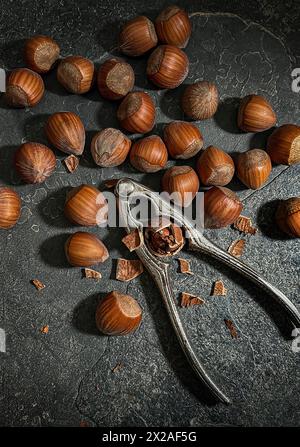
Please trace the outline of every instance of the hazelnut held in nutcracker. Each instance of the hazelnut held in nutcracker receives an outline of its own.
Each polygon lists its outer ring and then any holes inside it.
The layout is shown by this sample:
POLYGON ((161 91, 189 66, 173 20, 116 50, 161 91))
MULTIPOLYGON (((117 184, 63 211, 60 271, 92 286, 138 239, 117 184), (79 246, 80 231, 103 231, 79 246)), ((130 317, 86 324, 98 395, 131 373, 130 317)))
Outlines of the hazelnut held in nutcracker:
POLYGON ((300 197, 293 197, 286 200, 282 200, 279 204, 275 216, 277 224, 282 231, 290 236, 300 238, 300 197))
POLYGON ((98 89, 102 97, 109 100, 117 100, 121 99, 127 95, 134 87, 135 77, 134 72, 131 65, 121 59, 117 58, 110 58, 101 65, 98 72, 97 81, 98 89))
POLYGON ((143 16, 139 16, 125 23, 122 29, 119 36, 119 48, 121 52, 128 56, 133 56, 133 57, 142 55, 157 45, 157 37, 154 25, 147 17, 143 16))
POLYGON ((264 150, 260 149, 253 149, 246 152, 239 154, 236 165, 236 172, 239 179, 249 188, 253 189, 257 189, 261 187, 266 182, 270 175, 272 169, 272 165, 271 160, 269 156, 264 150))
POLYGON ((147 63, 147 75, 150 81, 160 88, 171 89, 178 87, 184 80, 188 74, 189 66, 189 60, 185 53, 177 47, 170 45, 161 45, 152 52, 147 63))
POLYGON ((14 160, 16 170, 24 182, 29 183, 43 183, 52 173, 56 166, 56 158, 52 150, 45 145, 33 142, 28 142, 21 145, 16 152, 14 160))
POLYGON ((287 124, 279 127, 272 133, 268 140, 267 145, 267 151, 271 159, 275 163, 280 164, 291 165, 296 164, 300 162, 300 126, 295 125, 291 124, 287 124))
POLYGON ((154 126, 155 120, 155 105, 150 95, 144 92, 131 92, 124 98, 119 107, 117 113, 117 117, 120 124, 123 128, 130 132, 135 133, 146 133, 151 131, 154 126))
POLYGON ((50 116, 47 121, 45 127, 45 132, 48 139, 54 147, 65 153, 76 155, 81 155, 84 149, 85 141, 85 131, 84 126, 79 116, 72 112, 58 112, 50 116))
POLYGON ((93 234, 85 232, 76 232, 70 236, 67 240, 65 244, 65 253, 68 261, 71 265, 81 267, 89 267, 103 262, 108 259, 109 255, 108 251, 106 247, 102 241, 93 234))
POLYGON ((152 173, 161 170, 166 165, 168 157, 168 153, 165 145, 160 137, 156 135, 152 135, 141 139, 134 143, 130 151, 130 161, 133 166, 138 170, 142 172, 152 173))
POLYGON ((196 169, 200 179, 201 183, 206 186, 224 186, 228 184, 232 179, 235 171, 234 163, 230 155, 218 148, 214 146, 210 146, 201 153, 197 163, 196 169))
POLYGON ((129 152, 131 145, 131 140, 120 131, 120 130, 112 128, 106 128, 96 134, 93 138, 91 144, 91 152, 94 160, 97 165, 103 167, 111 167, 118 166, 124 162, 129 152))
POLYGON ((18 222, 21 212, 21 200, 19 194, 12 189, 8 187, 0 187, 0 228, 7 229, 11 228, 18 222))
POLYGON ((65 215, 72 223, 84 226, 94 226, 104 224, 107 220, 107 202, 103 194, 98 189, 93 186, 84 184, 80 186, 72 188, 67 194, 64 210, 65 215))
POLYGON ((27 67, 34 71, 38 73, 46 73, 52 68, 59 57, 60 49, 57 43, 50 37, 42 35, 36 35, 27 40, 25 44, 24 51, 24 57, 27 67))
POLYGON ((165 126, 164 131, 163 138, 168 150, 170 156, 176 159, 188 159, 194 156, 202 149, 203 145, 203 138, 201 133, 197 127, 193 124, 188 122, 182 121, 174 121, 165 126))
POLYGON ((38 104, 42 98, 44 94, 45 89, 43 80, 39 74, 29 69, 25 68, 19 68, 12 71, 8 76, 5 95, 5 99, 8 105, 18 108, 28 107, 32 107, 38 104))
POLYGON ((173 256, 179 252, 184 247, 185 241, 181 227, 176 224, 171 222, 170 219, 164 216, 159 216, 152 219, 151 224, 146 228, 144 233, 145 241, 149 249, 155 256, 162 257, 166 257, 173 256))
POLYGON ((185 48, 189 40, 191 33, 191 29, 192 29, 190 20, 186 11, 179 7, 174 5, 172 5, 164 9, 158 16, 155 21, 155 26, 158 38, 160 42, 176 46, 180 48, 185 48))
POLYGON ((129 295, 123 294, 117 291, 113 291, 108 294, 100 301, 96 310, 96 324, 99 331, 107 335, 126 335, 135 331, 139 326, 142 320, 142 309, 136 300, 129 295))
POLYGON ((204 194, 204 222, 205 228, 221 228, 230 225, 237 219, 241 212, 243 207, 238 197, 234 192, 229 189, 225 187, 214 186, 206 192, 204 194))
POLYGON ((238 112, 238 127, 242 130, 246 132, 261 132, 269 129, 275 125, 277 120, 276 115, 271 105, 264 97, 257 95, 247 95, 241 102, 238 112))

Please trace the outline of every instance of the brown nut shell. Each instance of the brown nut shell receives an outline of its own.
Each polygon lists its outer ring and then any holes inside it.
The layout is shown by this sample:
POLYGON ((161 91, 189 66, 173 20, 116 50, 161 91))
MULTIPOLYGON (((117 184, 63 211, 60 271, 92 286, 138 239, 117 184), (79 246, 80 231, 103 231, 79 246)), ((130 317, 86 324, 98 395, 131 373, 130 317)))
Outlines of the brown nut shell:
POLYGON ((234 174, 235 168, 234 163, 231 156, 222 150, 214 146, 209 146, 201 153, 198 159, 196 169, 200 179, 201 184, 208 186, 224 186, 228 184, 232 179, 234 174))
POLYGON ((24 182, 29 183, 43 183, 52 173, 56 166, 56 158, 52 150, 45 145, 33 142, 28 142, 21 145, 16 152, 14 160, 16 170, 24 182))
POLYGON ((295 125, 291 124, 286 124, 277 128, 271 135, 268 139, 267 146, 267 151, 271 159, 275 163, 280 164, 291 165, 296 164, 300 162, 300 126, 295 125))
POLYGON ((101 300, 96 311, 96 324, 99 331, 107 335, 125 335, 134 332, 140 325, 142 318, 142 310, 137 301, 129 295, 122 294, 116 291, 112 291, 101 300))
POLYGON ((107 202, 103 194, 96 188, 90 185, 82 185, 71 189, 67 195, 64 210, 65 215, 72 223, 84 226, 94 226, 99 225, 107 221, 107 202))
POLYGON ((159 15, 155 21, 155 26, 158 38, 160 42, 176 46, 180 48, 185 48, 189 40, 191 33, 192 28, 190 20, 186 11, 177 6, 173 5, 165 8, 159 15))
POLYGON ((186 206, 190 205, 190 204, 196 195, 199 189, 199 179, 196 173, 192 167, 188 166, 175 166, 168 169, 165 173, 162 179, 162 190, 167 192, 172 195, 173 201, 179 205, 186 206))
POLYGON ((38 104, 42 98, 44 94, 45 89, 43 80, 39 74, 29 69, 25 68, 19 68, 14 70, 9 74, 6 87, 5 98, 7 104, 15 108, 32 107, 38 104))
POLYGON ((264 150, 260 149, 253 149, 246 152, 239 154, 236 165, 236 172, 239 179, 249 188, 253 189, 257 189, 264 185, 270 175, 272 169, 272 165, 271 160, 268 154, 264 150))
POLYGON ((70 236, 67 240, 65 244, 65 253, 68 261, 72 266, 85 267, 89 267, 103 262, 108 259, 109 255, 108 251, 106 247, 102 241, 93 234, 85 232, 76 232, 70 236))
POLYGON ((109 100, 118 100, 124 97, 133 89, 135 80, 135 75, 131 65, 127 63, 121 59, 117 58, 111 58, 104 62, 100 67, 98 72, 97 81, 98 89, 102 97, 109 100))
POLYGON ((168 157, 168 153, 165 145, 160 137, 156 135, 152 135, 141 139, 134 143, 130 151, 130 161, 133 166, 138 170, 142 172, 152 173, 161 170, 166 165, 168 157))
POLYGON ((246 132, 261 132, 269 129, 275 125, 277 120, 276 115, 272 107, 268 101, 264 97, 257 95, 247 95, 241 102, 238 113, 238 127, 242 130, 246 132))
POLYGON ((203 138, 201 133, 197 127, 193 124, 188 122, 182 121, 173 121, 167 125, 164 129, 164 133, 163 138, 167 148, 170 156, 176 159, 188 159, 194 156, 202 149, 203 145, 203 138))
POLYGON ((54 64, 59 59, 60 49, 57 43, 50 37, 42 35, 38 35, 34 36, 26 41, 24 49, 24 57, 27 67, 34 71, 38 73, 46 73, 53 68, 54 64))
POLYGON ((76 94, 83 94, 88 92, 92 88, 94 81, 95 71, 94 67, 94 63, 88 59, 81 56, 70 56, 61 60, 58 66, 57 71, 57 80, 65 89, 71 93, 76 94))
POLYGON ((0 228, 7 229, 11 228, 18 222, 21 212, 21 200, 19 194, 12 189, 7 187, 0 187, 0 228))
POLYGON ((79 116, 72 112, 58 112, 49 117, 46 123, 45 132, 48 139, 54 147, 65 153, 77 155, 81 155, 84 149, 85 141, 85 131, 84 126, 79 116))
POLYGON ((204 222, 205 228, 220 228, 225 227, 233 223, 237 219, 240 214, 242 210, 243 206, 237 195, 232 191, 225 187, 214 186, 210 189, 204 194, 204 222))
POLYGON ((170 45, 161 45, 152 52, 147 63, 147 75, 150 81, 160 88, 171 89, 178 87, 184 80, 188 74, 189 66, 189 61, 187 56, 180 48, 170 45))
POLYGON ((282 231, 290 236, 300 238, 300 197, 293 197, 286 200, 282 200, 279 204, 275 216, 277 224, 282 231))
POLYGON ((131 145, 131 140, 123 134, 120 130, 112 128, 106 128, 96 134, 93 138, 91 144, 91 152, 94 160, 97 165, 103 167, 111 167, 118 166, 124 162, 129 152, 131 145))
POLYGON ((200 81, 186 87, 182 96, 181 101, 182 108, 185 114, 189 117, 195 120, 205 120, 210 118, 216 113, 218 106, 219 100, 219 96, 217 88, 215 84, 211 82, 205 81, 200 81))
POLYGON ((117 113, 117 117, 119 121, 121 126, 128 131, 134 133, 145 133, 149 132, 153 129, 155 122, 155 105, 150 95, 144 92, 131 92, 124 98, 119 107, 117 113))
POLYGON ((119 50, 128 56, 134 56, 132 57, 140 56, 156 46, 157 44, 157 37, 154 25, 147 17, 143 16, 139 16, 125 23, 122 29, 119 36, 119 50))

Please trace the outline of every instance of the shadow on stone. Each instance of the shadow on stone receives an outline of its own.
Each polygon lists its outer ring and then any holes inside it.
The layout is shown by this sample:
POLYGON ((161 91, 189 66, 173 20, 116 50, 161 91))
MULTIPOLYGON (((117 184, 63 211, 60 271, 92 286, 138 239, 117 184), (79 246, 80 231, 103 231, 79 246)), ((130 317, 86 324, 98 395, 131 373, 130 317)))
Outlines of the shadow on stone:
POLYGON ((93 294, 81 301, 75 308, 73 312, 72 325, 80 332, 85 334, 94 335, 105 336, 98 329, 96 325, 95 319, 95 315, 97 306, 100 301, 108 292, 106 293, 99 293, 93 294))
POLYGON ((14 165, 14 157, 15 153, 19 146, 9 145, 8 146, 4 146, 0 148, 0 181, 6 185, 15 186, 21 186, 22 182, 15 170, 14 165))
POLYGON ((24 134, 27 142, 37 142, 45 145, 50 147, 50 144, 46 137, 44 129, 46 122, 50 115, 51 114, 42 114, 38 115, 31 116, 25 120, 24 127, 24 134))
POLYGON ((64 215, 64 208, 66 197, 66 193, 72 188, 68 187, 64 187, 49 195, 41 201, 38 205, 38 211, 41 217, 46 224, 50 226, 58 228, 67 229, 73 225, 69 222, 64 215))
POLYGON ((58 234, 47 239, 42 243, 39 249, 39 254, 44 263, 53 267, 61 269, 64 268, 71 268, 70 264, 68 263, 65 255, 64 248, 65 243, 70 235, 65 233, 63 234, 58 234))
POLYGON ((219 103, 218 109, 216 113, 213 118, 218 126, 227 132, 235 134, 241 133, 237 125, 237 121, 238 109, 240 101, 240 98, 233 97, 235 98, 227 98, 219 103))
POLYGON ((251 137, 249 144, 249 149, 256 149, 256 148, 265 150, 267 146, 267 141, 269 137, 273 132, 275 129, 275 127, 272 127, 272 128, 262 132, 254 133, 251 137))
POLYGON ((279 198, 268 202, 264 204, 258 209, 257 218, 257 224, 261 232, 267 237, 271 239, 278 240, 287 240, 291 238, 280 230, 276 223, 275 218, 275 213, 280 202, 279 198))

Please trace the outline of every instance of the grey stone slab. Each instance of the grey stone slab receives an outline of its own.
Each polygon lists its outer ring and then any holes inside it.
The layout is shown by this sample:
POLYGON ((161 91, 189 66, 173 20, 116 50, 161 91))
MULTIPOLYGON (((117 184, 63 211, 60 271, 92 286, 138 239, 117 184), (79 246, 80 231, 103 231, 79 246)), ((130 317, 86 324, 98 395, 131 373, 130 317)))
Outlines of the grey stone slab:
MULTIPOLYGON (((99 268, 104 278, 99 282, 82 279, 80 270, 67 266, 62 246, 68 235, 77 230, 62 217, 66 190, 81 183, 88 183, 101 187, 106 179, 129 175, 158 190, 162 173, 151 175, 138 174, 127 162, 121 168, 99 169, 92 162, 88 147, 93 133, 101 128, 117 126, 116 105, 101 99, 96 90, 80 97, 66 93, 56 82, 54 71, 44 77, 47 91, 41 103, 32 110, 11 110, 0 101, 0 182, 15 188, 21 195, 23 203, 21 220, 13 230, 0 232, 1 261, 0 266, 0 327, 6 331, 6 352, 0 352, 0 425, 78 425, 82 419, 92 425, 244 426, 299 425, 299 354, 292 353, 290 337, 291 329, 281 311, 263 292, 215 261, 188 253, 195 276, 191 278, 176 274, 177 262, 172 262, 172 276, 176 297, 183 289, 199 294, 206 300, 206 304, 193 309, 180 309, 180 314, 197 353, 212 376, 233 401, 231 407, 215 404, 201 384, 196 380, 177 343, 157 290, 147 273, 127 285, 110 278, 115 258, 128 255, 121 243, 122 230, 92 229, 110 248, 111 258, 99 268), (41 186, 22 185, 11 166, 14 151, 22 142, 32 140, 47 143, 42 129, 49 114, 69 109, 80 115, 87 129, 87 145, 78 171, 67 175, 61 161, 65 156, 57 151, 57 171, 41 186), (145 311, 141 328, 133 336, 108 338, 99 334, 94 324, 94 313, 98 300, 107 292, 115 288, 136 297, 145 311), (222 278, 229 292, 227 298, 210 296, 212 281, 222 278), (233 340, 224 324, 224 318, 232 319, 240 336, 233 340), (47 284, 40 293, 29 282, 35 277, 47 284), (42 325, 49 325, 49 334, 40 334, 42 325), (119 363, 124 365, 113 373, 112 369, 119 363)), ((300 96, 291 91, 291 72, 300 62, 299 33, 299 3, 295 1, 223 1, 178 1, 192 13, 193 33, 186 51, 190 61, 190 72, 185 84, 204 78, 217 82, 220 91, 221 105, 214 119, 197 123, 207 144, 218 145, 233 155, 254 146, 264 148, 268 132, 257 135, 240 133, 236 127, 236 107, 241 96, 255 92, 265 95, 276 108, 279 123, 299 122, 300 96)), ((21 52, 24 39, 36 33, 51 34, 61 45, 62 55, 77 54, 86 55, 98 64, 115 51, 118 29, 123 21, 137 14, 146 14, 153 19, 162 6, 160 1, 114 1, 90 2, 18 0, 13 3, 1 1, 0 66, 9 69, 23 65, 21 52)), ((282 237, 274 225, 274 213, 277 199, 299 195, 299 167, 288 168, 276 165, 267 185, 255 192, 247 190, 236 180, 230 185, 244 201, 244 214, 249 215, 260 230, 255 237, 247 237, 243 259, 263 274, 299 305, 299 242, 282 237)), ((136 88, 148 91, 156 102, 157 122, 154 132, 161 134, 164 122, 183 118, 178 102, 184 85, 173 91, 158 91, 145 78, 146 56, 135 60, 129 59, 136 72, 136 88)), ((240 236, 236 230, 228 229, 206 232, 210 238, 225 249, 240 236)))

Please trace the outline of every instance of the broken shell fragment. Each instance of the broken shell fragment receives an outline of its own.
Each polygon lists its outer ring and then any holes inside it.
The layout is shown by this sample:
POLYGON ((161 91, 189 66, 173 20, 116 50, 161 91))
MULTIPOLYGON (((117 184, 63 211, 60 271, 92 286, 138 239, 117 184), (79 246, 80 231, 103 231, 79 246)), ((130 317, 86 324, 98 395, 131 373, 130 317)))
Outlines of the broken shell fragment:
POLYGON ((126 282, 130 281, 134 279, 143 273, 143 265, 140 260, 128 260, 121 258, 120 257, 117 261, 116 278, 117 280, 126 282))
POLYGON ((247 242, 243 239, 239 239, 241 240, 236 240, 232 242, 228 249, 228 253, 229 253, 233 256, 234 256, 238 258, 242 255, 245 245, 245 242, 247 242))
POLYGON ((239 231, 245 234, 249 234, 253 235, 256 234, 257 230, 257 228, 253 227, 251 219, 245 216, 240 215, 237 219, 233 224, 233 227, 239 231))
POLYGON ((79 164, 79 158, 72 154, 71 154, 63 160, 63 162, 65 165, 68 172, 73 173, 78 168, 79 164))
POLYGON ((227 294, 227 289, 226 289, 222 280, 218 280, 214 282, 211 295, 214 296, 226 296, 227 294))
POLYGON ((188 260, 182 258, 178 258, 179 265, 179 269, 180 273, 192 275, 194 274, 190 269, 190 264, 188 260))
POLYGON ((201 298, 197 296, 186 292, 182 292, 181 295, 180 306, 183 307, 191 307, 197 305, 201 305, 205 303, 205 301, 201 298))
POLYGON ((143 244, 143 240, 142 235, 139 231, 138 229, 135 229, 121 239, 124 245, 128 248, 130 252, 132 252, 136 250, 142 246, 143 244))

